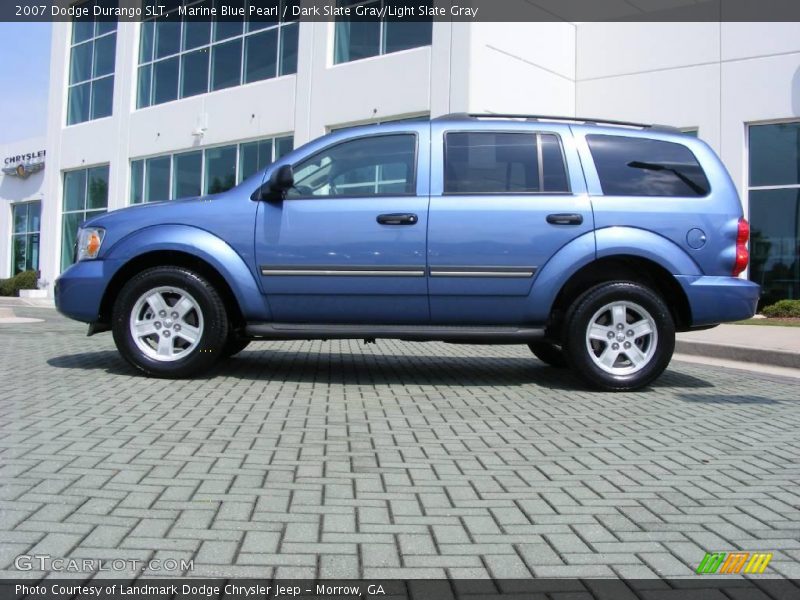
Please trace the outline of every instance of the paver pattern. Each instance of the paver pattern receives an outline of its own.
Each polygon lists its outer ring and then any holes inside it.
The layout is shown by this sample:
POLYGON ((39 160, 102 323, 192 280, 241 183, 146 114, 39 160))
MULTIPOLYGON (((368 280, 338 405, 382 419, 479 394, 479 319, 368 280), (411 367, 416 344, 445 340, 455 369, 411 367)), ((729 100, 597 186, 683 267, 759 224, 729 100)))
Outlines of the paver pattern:
POLYGON ((142 378, 118 357, 109 334, 86 339, 85 328, 46 309, 17 308, 17 315, 47 319, 44 323, 0 326, 0 576, 42 577, 41 571, 17 572, 13 559, 21 554, 100 559, 194 559, 193 576, 405 578, 606 577, 641 578, 691 577, 706 551, 773 551, 768 577, 800 578, 800 396, 794 380, 676 362, 653 387, 638 393, 612 394, 587 391, 568 372, 547 368, 522 347, 400 343, 316 342, 257 343, 196 382, 142 378))

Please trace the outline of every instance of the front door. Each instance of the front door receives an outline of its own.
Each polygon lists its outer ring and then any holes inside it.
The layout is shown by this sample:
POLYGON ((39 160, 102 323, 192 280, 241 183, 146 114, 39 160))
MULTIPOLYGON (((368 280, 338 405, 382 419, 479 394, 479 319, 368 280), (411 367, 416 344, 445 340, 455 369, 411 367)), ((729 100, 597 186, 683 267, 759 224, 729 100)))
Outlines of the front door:
POLYGON ((431 318, 434 323, 511 325, 529 323, 532 310, 529 297, 537 273, 556 252, 575 238, 592 231, 594 218, 568 126, 549 126, 539 123, 517 124, 513 130, 503 131, 490 121, 478 121, 466 132, 443 121, 433 123, 432 173, 444 173, 432 180, 429 222, 429 281, 431 318))
POLYGON ((429 320, 425 255, 427 234, 429 137, 430 125, 409 123, 381 129, 380 133, 347 137, 343 134, 331 144, 294 163, 295 184, 283 202, 262 202, 258 212, 256 230, 256 257, 264 288, 276 323, 389 324, 426 324, 429 320))

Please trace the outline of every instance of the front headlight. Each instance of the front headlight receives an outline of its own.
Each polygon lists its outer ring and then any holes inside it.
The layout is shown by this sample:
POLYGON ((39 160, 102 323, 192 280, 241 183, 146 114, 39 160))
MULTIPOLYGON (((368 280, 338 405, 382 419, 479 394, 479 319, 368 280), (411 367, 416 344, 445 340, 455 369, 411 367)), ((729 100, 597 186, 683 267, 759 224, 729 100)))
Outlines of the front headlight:
POLYGON ((105 229, 97 227, 89 227, 91 228, 80 229, 78 234, 77 247, 77 260, 92 259, 96 258, 100 250, 105 234, 105 229))

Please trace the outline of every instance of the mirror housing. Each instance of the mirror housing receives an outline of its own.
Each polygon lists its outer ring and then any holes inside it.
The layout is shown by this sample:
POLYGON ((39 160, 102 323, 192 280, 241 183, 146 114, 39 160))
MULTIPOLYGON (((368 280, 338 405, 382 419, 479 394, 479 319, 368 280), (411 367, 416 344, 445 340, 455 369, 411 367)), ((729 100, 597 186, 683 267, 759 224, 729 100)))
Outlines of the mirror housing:
POLYGON ((266 201, 280 201, 284 199, 287 191, 294 186, 294 178, 292 166, 287 164, 281 166, 272 172, 268 181, 260 187, 252 199, 266 201))

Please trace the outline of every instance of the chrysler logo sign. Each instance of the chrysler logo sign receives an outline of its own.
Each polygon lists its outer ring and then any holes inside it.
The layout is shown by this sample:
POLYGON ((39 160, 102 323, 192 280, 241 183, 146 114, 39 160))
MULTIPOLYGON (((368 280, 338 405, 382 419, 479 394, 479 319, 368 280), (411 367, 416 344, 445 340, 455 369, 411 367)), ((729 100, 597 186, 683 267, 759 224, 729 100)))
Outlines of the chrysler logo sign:
POLYGON ((31 152, 14 156, 6 157, 4 161, 3 173, 7 175, 16 176, 24 179, 44 168, 45 158, 45 150, 39 150, 41 151, 31 152))

